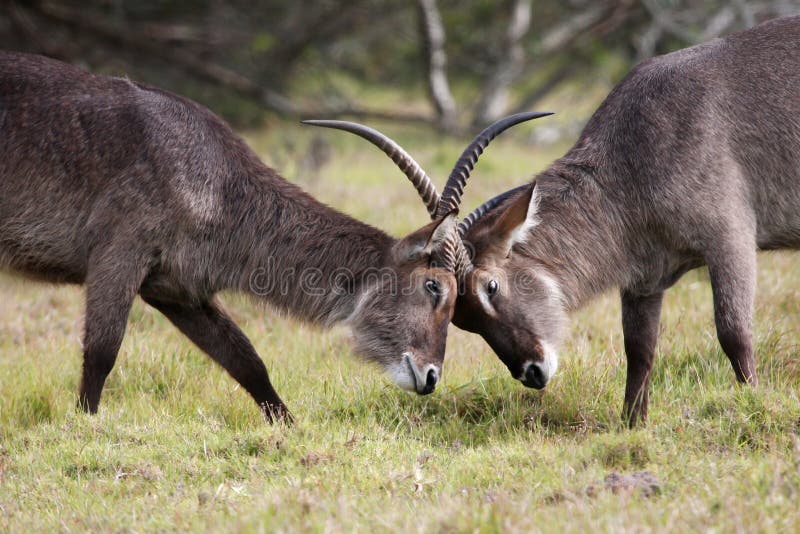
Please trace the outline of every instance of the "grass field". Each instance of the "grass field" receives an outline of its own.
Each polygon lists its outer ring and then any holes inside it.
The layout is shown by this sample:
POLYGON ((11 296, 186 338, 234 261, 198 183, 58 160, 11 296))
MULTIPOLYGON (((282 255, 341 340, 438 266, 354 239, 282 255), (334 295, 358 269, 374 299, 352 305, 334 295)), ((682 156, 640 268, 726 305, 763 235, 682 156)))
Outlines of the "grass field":
MULTIPOLYGON (((652 388, 649 424, 631 432, 619 420, 625 376, 618 301, 608 294, 575 315, 558 374, 544 392, 523 389, 480 338, 451 328, 443 381, 432 396, 416 397, 396 389, 386 378, 351 355, 345 331, 322 332, 300 325, 242 297, 227 294, 221 298, 263 356, 276 387, 298 420, 292 428, 265 425, 248 395, 154 311, 137 301, 117 364, 108 381, 98 416, 85 416, 74 409, 80 366, 82 291, 74 287, 51 287, 0 275, 0 531, 331 531, 626 531, 685 530, 790 532, 800 530, 800 256, 790 253, 761 254, 756 319, 757 359, 761 385, 756 389, 740 388, 714 334, 710 289, 703 271, 689 273, 667 296, 652 388), (649 471, 657 480, 650 494, 605 489, 607 475, 649 471)), ((376 150, 345 134, 288 126, 250 134, 247 139, 263 157, 325 202, 399 235, 423 223, 426 212, 401 174, 376 150), (305 171, 298 158, 315 133, 334 143, 332 160, 318 173, 305 171)), ((468 189, 468 207, 531 176, 567 148, 560 144, 540 151, 523 142, 531 125, 494 143, 482 160, 468 189)), ((440 181, 461 148, 458 141, 435 142, 433 136, 395 127, 388 128, 440 181)))

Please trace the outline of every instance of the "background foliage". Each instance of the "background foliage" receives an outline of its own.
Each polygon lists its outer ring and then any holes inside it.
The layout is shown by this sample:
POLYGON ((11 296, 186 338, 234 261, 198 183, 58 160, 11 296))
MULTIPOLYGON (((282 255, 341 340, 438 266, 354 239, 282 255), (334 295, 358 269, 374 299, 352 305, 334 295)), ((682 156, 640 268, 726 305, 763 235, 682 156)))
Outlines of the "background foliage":
POLYGON ((529 0, 358 0, 273 0, 261 2, 216 0, 131 1, 115 0, 43 0, 23 2, 8 1, 0 17, 0 47, 36 52, 84 65, 94 71, 123 74, 186 94, 209 105, 240 125, 258 125, 268 110, 290 118, 303 115, 346 115, 443 124, 434 102, 425 105, 429 52, 422 15, 427 7, 437 11, 444 33, 445 74, 453 90, 458 126, 487 121, 505 112, 535 107, 547 94, 574 80, 590 83, 599 76, 616 79, 638 60, 752 25, 758 21, 799 11, 797 0, 749 1, 647 0, 580 0, 536 2, 529 0), (498 82, 512 94, 487 116, 485 111, 498 82), (364 96, 363 88, 403 94, 402 98, 377 101, 364 96), (402 105, 410 100, 420 101, 414 106, 402 105))

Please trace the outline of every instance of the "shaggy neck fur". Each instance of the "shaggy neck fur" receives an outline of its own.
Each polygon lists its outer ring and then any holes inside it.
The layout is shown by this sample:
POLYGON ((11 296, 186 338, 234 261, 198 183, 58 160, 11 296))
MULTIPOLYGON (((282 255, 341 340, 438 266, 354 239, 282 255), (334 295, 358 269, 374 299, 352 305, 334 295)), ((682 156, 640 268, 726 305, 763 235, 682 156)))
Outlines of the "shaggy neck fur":
MULTIPOLYGON (((536 196, 538 207, 535 216, 536 224, 529 229, 523 240, 515 245, 513 254, 517 255, 517 261, 524 265, 541 265, 557 283, 567 310, 574 310, 595 296, 609 289, 626 283, 626 250, 624 242, 624 226, 618 214, 613 211, 614 202, 608 198, 608 192, 599 183, 592 167, 567 162, 566 158, 558 161, 536 178, 536 196)), ((491 213, 478 222, 477 227, 492 224, 496 217, 519 196, 514 195, 501 204, 491 213)))
MULTIPOLYGON (((366 289, 367 282, 385 265, 395 240, 380 230, 354 219, 319 202, 266 166, 237 137, 220 135, 221 152, 229 164, 226 176, 220 181, 223 185, 217 196, 221 207, 218 216, 207 225, 209 240, 205 253, 209 259, 208 272, 214 290, 229 288, 241 290, 256 296, 291 315, 315 324, 328 325, 344 320, 354 312, 359 297, 366 289), (211 226, 225 225, 222 231, 211 226)), ((197 251, 192 254, 201 259, 205 255, 197 251)))
POLYGON ((267 190, 259 199, 259 207, 253 211, 251 227, 259 230, 239 242, 248 253, 240 287, 297 317, 318 324, 329 325, 344 320, 353 314, 360 296, 384 265, 394 240, 380 230, 353 219, 316 201, 298 189, 289 196, 269 195, 267 190))

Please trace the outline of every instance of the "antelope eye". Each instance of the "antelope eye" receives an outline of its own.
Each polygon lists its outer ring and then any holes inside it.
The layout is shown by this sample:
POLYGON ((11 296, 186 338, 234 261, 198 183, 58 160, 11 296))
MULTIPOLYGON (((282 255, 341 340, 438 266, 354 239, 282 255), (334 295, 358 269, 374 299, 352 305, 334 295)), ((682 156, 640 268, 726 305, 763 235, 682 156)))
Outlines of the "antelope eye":
POLYGON ((496 280, 490 280, 487 286, 487 292, 490 297, 497 293, 498 289, 498 284, 496 280))
POLYGON ((440 296, 440 288, 438 282, 434 280, 427 280, 425 283, 425 287, 428 292, 435 296, 440 296))

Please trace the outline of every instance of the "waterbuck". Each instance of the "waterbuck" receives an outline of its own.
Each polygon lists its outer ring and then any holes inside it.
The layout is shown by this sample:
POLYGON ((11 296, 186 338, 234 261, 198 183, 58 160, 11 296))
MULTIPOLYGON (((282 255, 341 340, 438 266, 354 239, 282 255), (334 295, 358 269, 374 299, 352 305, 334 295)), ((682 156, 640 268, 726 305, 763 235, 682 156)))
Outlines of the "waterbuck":
POLYGON ((183 333, 234 377, 261 407, 267 418, 290 417, 253 346, 213 297, 226 288, 250 293, 302 320, 321 325, 346 322, 353 330, 357 352, 382 366, 399 386, 423 394, 431 393, 440 377, 447 331, 457 294, 451 252, 457 240, 455 215, 442 217, 400 240, 322 204, 263 164, 229 126, 207 109, 187 99, 126 79, 98 76, 46 57, 0 52, 0 267, 43 281, 87 285, 82 378, 78 400, 81 409, 96 413, 103 385, 117 357, 132 302, 137 294, 167 317, 183 333))
MULTIPOLYGON (((643 62, 618 84, 591 118, 573 148, 532 181, 488 201, 459 223, 459 232, 473 253, 472 261, 460 261, 458 272, 461 288, 453 320, 454 325, 481 334, 515 377, 528 387, 543 388, 557 369, 557 350, 569 313, 608 288, 620 288, 627 369, 624 416, 631 425, 647 417, 649 383, 664 292, 688 271, 707 264, 713 292, 717 335, 740 383, 757 384, 752 335, 757 250, 800 248, 800 16, 769 21, 749 30, 643 62)), ((451 175, 434 216, 447 212, 458 203, 469 172, 451 175)))

